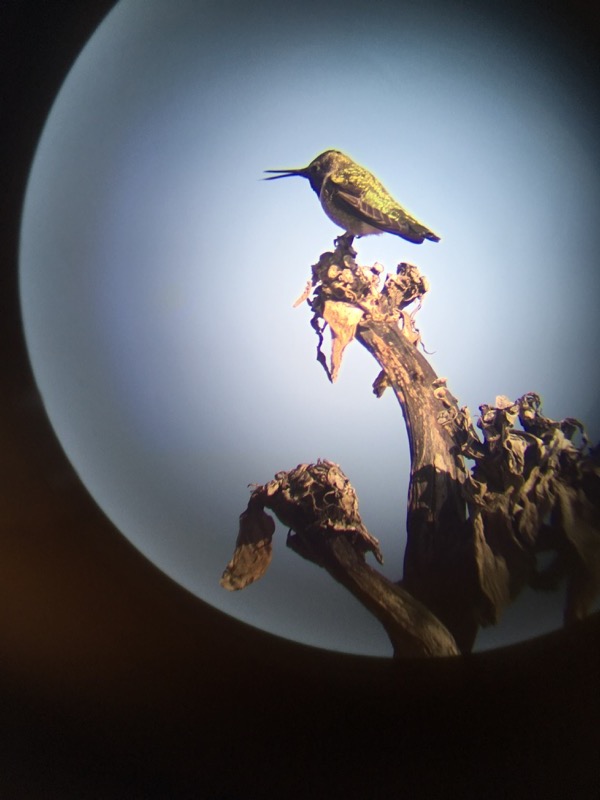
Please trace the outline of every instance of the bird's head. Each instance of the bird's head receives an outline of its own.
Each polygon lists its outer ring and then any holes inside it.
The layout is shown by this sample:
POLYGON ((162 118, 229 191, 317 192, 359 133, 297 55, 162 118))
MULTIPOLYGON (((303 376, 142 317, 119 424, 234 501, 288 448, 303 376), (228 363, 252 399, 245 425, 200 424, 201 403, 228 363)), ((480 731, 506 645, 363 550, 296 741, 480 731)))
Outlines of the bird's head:
POLYGON ((277 173, 263 180, 272 180, 285 177, 296 176, 304 177, 308 179, 313 190, 320 196, 321 188, 326 176, 340 166, 351 160, 338 150, 328 150, 319 155, 307 166, 302 168, 292 169, 264 170, 268 173, 277 173))

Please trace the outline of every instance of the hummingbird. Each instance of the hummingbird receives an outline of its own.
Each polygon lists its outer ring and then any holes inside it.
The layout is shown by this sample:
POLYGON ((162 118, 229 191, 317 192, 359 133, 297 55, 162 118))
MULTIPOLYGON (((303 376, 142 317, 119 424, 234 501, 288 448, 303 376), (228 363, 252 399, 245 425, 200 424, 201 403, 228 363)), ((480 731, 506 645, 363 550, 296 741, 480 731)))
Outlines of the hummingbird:
POLYGON ((323 209, 331 220, 353 237, 387 232, 419 245, 426 239, 436 242, 441 239, 399 204, 372 173, 338 150, 327 150, 319 155, 306 167, 295 169, 264 170, 267 173, 278 173, 264 180, 272 180, 285 177, 300 176, 308 179, 311 186, 319 198, 323 209))

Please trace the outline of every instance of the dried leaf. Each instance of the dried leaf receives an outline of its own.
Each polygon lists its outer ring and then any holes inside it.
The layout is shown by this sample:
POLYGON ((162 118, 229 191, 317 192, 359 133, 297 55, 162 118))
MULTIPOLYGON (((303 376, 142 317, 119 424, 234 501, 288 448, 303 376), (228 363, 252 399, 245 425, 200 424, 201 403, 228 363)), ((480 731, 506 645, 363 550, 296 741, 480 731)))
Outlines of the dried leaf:
POLYGON ((309 280, 307 283, 303 292, 296 300, 293 304, 293 308, 295 308, 302 304, 306 300, 307 300, 311 293, 314 287, 313 281, 309 280))
POLYGON ((240 517, 240 525, 234 553, 224 572, 220 581, 221 586, 230 591, 240 590, 262 577, 271 562, 272 554, 272 538, 275 528, 274 520, 260 507, 251 503, 246 510, 240 517))
MULTIPOLYGON (((477 462, 463 487, 475 535, 475 552, 481 591, 488 601, 491 621, 527 582, 537 588, 555 585, 562 575, 568 580, 565 620, 569 621, 585 616, 600 589, 600 523, 598 517, 598 498, 597 468, 593 453, 587 453, 587 441, 581 423, 570 418, 557 422, 541 415, 541 400, 537 394, 529 393, 515 402, 501 396, 496 398, 496 407, 482 406, 478 425, 483 431, 484 443, 480 453, 473 447, 466 453, 464 443, 461 451, 477 462), (556 562, 547 581, 535 571, 535 552, 549 547, 556 551, 556 562), (570 439, 577 432, 581 433, 582 446, 576 447, 570 439), (517 413, 524 430, 514 430, 517 413)), ((457 435, 463 431, 456 426, 457 435)))
POLYGON ((344 302, 332 301, 327 301, 324 306, 323 313, 323 318, 330 327, 332 338, 331 366, 330 371, 331 381, 335 383, 341 365, 343 353, 348 344, 354 339, 357 326, 364 314, 363 310, 344 302))
POLYGON ((486 535, 488 526, 484 524, 484 520, 481 510, 476 510, 472 516, 474 553, 480 588, 484 598, 484 606, 481 610, 480 621, 483 625, 496 624, 504 607, 510 602, 509 587, 510 578, 506 559, 500 554, 495 554, 488 543, 486 535))
POLYGON ((565 611, 565 619, 569 622, 585 617, 600 590, 600 528, 597 517, 584 496, 571 487, 560 485, 556 486, 558 519, 563 532, 573 549, 576 561, 576 567, 570 570, 567 604, 565 611))

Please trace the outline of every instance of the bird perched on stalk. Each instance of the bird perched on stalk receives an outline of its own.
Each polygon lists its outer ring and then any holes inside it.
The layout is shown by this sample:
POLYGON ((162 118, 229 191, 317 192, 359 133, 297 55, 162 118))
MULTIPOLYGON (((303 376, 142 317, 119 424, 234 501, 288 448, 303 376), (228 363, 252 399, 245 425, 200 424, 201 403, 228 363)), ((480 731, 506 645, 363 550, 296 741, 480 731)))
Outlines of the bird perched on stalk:
POLYGON ((397 202, 374 175, 338 150, 328 150, 317 156, 306 168, 266 170, 267 173, 278 173, 264 180, 271 180, 292 176, 300 176, 308 179, 312 188, 318 196, 324 211, 331 220, 353 237, 386 232, 396 235, 416 244, 420 244, 426 239, 437 243, 440 238, 419 221, 397 202))

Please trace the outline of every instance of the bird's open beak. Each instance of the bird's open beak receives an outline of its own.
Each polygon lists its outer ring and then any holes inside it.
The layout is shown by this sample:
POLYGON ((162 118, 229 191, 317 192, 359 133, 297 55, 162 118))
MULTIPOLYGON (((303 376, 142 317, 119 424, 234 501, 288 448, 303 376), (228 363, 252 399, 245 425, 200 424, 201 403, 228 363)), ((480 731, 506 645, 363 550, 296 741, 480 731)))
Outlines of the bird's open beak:
POLYGON ((285 177, 294 176, 308 177, 307 168, 303 168, 299 169, 287 169, 269 170, 265 170, 266 173, 279 173, 267 178, 264 178, 264 180, 272 180, 285 177))

